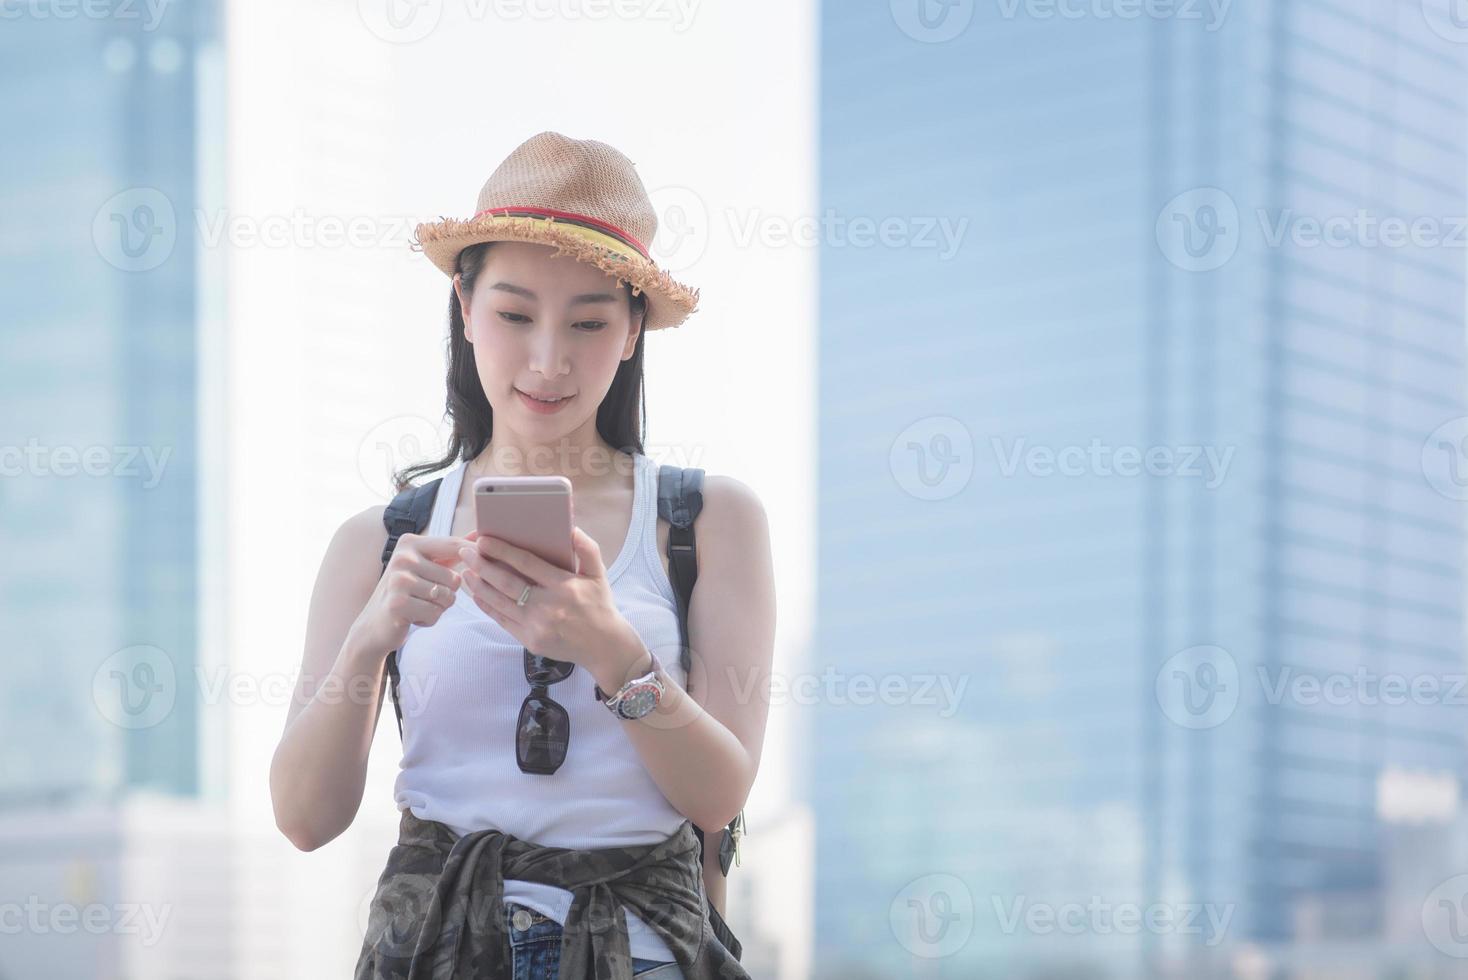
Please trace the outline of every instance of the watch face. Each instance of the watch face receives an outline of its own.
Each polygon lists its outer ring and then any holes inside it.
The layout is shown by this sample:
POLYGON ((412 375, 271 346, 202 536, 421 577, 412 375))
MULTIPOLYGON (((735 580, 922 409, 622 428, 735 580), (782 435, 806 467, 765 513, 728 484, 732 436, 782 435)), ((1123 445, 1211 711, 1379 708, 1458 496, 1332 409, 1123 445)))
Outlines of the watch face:
POLYGON ((631 691, 621 703, 621 710, 624 717, 634 719, 642 717, 653 710, 658 705, 658 697, 656 689, 650 685, 643 685, 631 691))

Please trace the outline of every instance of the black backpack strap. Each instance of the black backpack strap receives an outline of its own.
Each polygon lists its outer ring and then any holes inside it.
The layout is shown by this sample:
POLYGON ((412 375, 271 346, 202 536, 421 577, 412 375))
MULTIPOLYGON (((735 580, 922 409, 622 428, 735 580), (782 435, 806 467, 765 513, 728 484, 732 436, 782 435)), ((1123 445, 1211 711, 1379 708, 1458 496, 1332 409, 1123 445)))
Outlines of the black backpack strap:
MULTIPOLYGON (((382 575, 386 568, 401 536, 407 533, 422 533, 429 523, 438 488, 442 481, 441 477, 421 486, 411 486, 398 493, 385 509, 383 519, 388 534, 382 555, 382 575)), ((398 695, 399 675, 396 649, 385 658, 391 695, 401 739, 403 730, 402 713, 398 695)))
POLYGON ((658 482, 658 515, 670 524, 668 551, 670 564, 669 575, 676 597, 680 635, 680 661, 685 677, 685 690, 691 693, 691 662, 687 621, 692 592, 697 578, 697 569, 694 521, 703 506, 702 485, 704 470, 660 465, 658 482))
MULTIPOLYGON (((659 467, 658 492, 658 514, 670 524, 668 546, 669 576, 676 598, 680 635, 680 663, 684 670, 685 690, 691 693, 691 658, 688 629, 688 615, 692 592, 697 578, 696 544, 694 522, 703 505, 702 489, 704 470, 696 468, 682 468, 666 464, 659 467)), ((743 835, 744 815, 742 810, 722 832, 719 850, 719 867, 726 878, 735 853, 736 834, 743 835)), ((710 905, 711 923, 718 938, 737 960, 742 949, 715 908, 710 905)), ((703 831, 694 824, 694 831, 699 843, 699 862, 702 867, 704 840, 703 831)))

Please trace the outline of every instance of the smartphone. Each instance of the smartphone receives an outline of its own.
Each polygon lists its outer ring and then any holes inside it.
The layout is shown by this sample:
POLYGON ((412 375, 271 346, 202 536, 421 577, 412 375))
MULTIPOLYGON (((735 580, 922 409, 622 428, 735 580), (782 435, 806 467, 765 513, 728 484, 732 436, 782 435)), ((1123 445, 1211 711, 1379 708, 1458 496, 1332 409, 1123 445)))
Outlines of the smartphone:
POLYGON ((531 552, 548 562, 570 572, 576 571, 572 531, 573 518, 570 480, 563 476, 490 476, 476 478, 473 487, 477 531, 480 535, 498 538, 531 552))

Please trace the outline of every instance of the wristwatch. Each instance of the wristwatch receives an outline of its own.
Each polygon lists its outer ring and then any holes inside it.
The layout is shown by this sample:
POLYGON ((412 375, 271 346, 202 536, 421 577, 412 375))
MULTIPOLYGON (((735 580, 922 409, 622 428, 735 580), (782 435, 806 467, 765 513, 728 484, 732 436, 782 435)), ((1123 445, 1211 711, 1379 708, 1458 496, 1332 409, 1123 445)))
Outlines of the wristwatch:
MULTIPOLYGON (((643 717, 660 706, 666 688, 657 675, 661 665, 653 652, 648 651, 652 662, 647 673, 628 681, 614 694, 602 702, 616 717, 626 720, 633 720, 643 717)), ((598 685, 595 693, 600 701, 603 693, 598 685)))

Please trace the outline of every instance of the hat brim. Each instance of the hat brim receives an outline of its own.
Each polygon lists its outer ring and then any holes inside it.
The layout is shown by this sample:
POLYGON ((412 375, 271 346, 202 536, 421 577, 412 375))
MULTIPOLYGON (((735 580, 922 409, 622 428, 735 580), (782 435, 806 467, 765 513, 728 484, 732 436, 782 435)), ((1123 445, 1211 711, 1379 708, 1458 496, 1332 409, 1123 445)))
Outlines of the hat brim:
POLYGON ((568 254, 630 284, 635 294, 646 293, 648 302, 643 330, 652 330, 678 326, 698 309, 699 290, 686 286, 639 254, 623 254, 589 241, 570 226, 550 218, 486 215, 476 219, 448 219, 416 226, 412 250, 424 253, 435 266, 451 277, 455 274, 457 256, 466 246, 491 241, 513 241, 554 246, 556 255, 568 254))

